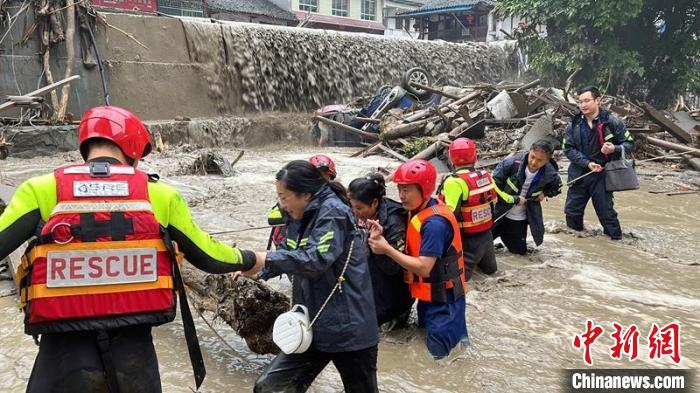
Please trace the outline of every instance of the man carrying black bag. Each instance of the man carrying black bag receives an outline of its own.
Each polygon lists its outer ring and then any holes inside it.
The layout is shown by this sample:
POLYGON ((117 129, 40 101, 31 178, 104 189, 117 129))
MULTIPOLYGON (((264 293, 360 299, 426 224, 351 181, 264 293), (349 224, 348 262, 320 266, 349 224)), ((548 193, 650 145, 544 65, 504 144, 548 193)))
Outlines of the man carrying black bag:
POLYGON ((565 211, 567 226, 578 231, 583 230, 583 222, 584 210, 590 198, 600 222, 604 229, 604 233, 614 240, 621 240, 622 232, 613 203, 613 193, 606 189, 604 166, 612 160, 620 159, 624 148, 625 154, 631 154, 634 148, 634 142, 623 121, 600 108, 601 98, 600 91, 594 87, 587 87, 579 91, 578 101, 581 112, 572 118, 572 122, 567 128, 563 146, 566 155, 571 163, 568 169, 568 179, 573 180, 589 172, 596 172, 574 182, 568 190, 565 211))

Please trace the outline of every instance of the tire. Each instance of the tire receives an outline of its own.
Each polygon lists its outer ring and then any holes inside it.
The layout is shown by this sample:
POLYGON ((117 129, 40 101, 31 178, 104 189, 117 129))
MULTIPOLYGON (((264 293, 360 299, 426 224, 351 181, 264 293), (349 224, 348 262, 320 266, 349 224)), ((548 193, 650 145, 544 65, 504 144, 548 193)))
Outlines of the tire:
POLYGON ((428 72, 424 69, 420 67, 415 67, 410 69, 403 75, 401 84, 404 89, 413 94, 422 100, 429 98, 433 94, 429 92, 415 87, 410 84, 410 82, 416 82, 425 85, 431 85, 432 78, 428 72))

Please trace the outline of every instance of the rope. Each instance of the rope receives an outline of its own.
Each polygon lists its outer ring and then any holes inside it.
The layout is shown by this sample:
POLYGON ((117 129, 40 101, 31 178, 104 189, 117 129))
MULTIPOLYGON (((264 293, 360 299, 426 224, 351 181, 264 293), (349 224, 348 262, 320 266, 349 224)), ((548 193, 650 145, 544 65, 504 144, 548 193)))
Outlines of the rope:
MULTIPOLYGON (((677 156, 683 156, 681 155, 692 154, 689 152, 684 152, 680 153, 674 153, 648 159, 637 161, 635 162, 638 164, 666 158, 677 156)), ((591 171, 584 174, 566 183, 567 187, 579 180, 591 174, 596 173, 601 173, 599 172, 595 172, 591 171)))
MULTIPOLYGON (((197 306, 194 307, 200 317, 214 334, 230 349, 234 352, 238 351, 230 345, 220 334, 213 326, 204 316, 203 314, 197 306)), ((189 295, 188 296, 188 297, 193 304, 195 303, 193 298, 189 295)))
POLYGON ((285 225, 276 225, 268 226, 270 225, 267 226, 255 227, 239 229, 231 230, 227 230, 215 232, 209 232, 210 235, 219 235, 223 234, 236 233, 249 231, 258 230, 268 229, 283 226, 285 225))

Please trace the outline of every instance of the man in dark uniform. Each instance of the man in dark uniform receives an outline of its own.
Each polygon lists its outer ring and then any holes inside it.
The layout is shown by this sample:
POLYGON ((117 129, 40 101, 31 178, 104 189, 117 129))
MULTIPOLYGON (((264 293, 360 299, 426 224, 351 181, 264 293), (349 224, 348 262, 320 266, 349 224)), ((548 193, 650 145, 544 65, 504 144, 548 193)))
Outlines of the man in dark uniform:
POLYGON ((573 180, 589 172, 595 172, 573 183, 568 190, 565 211, 567 226, 578 231, 584 230, 583 222, 584 210, 590 198, 605 234, 616 240, 621 239, 622 233, 619 221, 613 205, 613 193, 605 190, 605 176, 603 172, 605 163, 620 156, 623 148, 626 154, 630 154, 635 146, 632 136, 626 129, 624 122, 600 107, 601 101, 600 91, 594 87, 586 87, 579 92, 579 105, 581 112, 572 118, 572 123, 568 126, 563 144, 564 152, 571 162, 568 171, 568 180, 573 180))

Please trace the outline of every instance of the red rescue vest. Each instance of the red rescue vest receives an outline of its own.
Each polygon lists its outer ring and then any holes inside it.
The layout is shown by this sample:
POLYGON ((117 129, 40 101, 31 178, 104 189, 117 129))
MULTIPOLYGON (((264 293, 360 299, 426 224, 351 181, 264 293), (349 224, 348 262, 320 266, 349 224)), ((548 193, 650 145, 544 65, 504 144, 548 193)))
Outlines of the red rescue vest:
POLYGON ((406 254, 419 258, 421 241, 421 228, 424 222, 429 218, 436 215, 443 217, 449 221, 453 229, 453 238, 451 246, 444 255, 436 260, 435 264, 428 277, 424 277, 407 271, 405 273, 406 282, 408 283, 412 297, 419 300, 427 302, 443 303, 448 300, 447 293, 451 291, 455 299, 463 296, 466 290, 466 285, 464 271, 464 261, 462 251, 462 243, 458 224, 454 215, 444 204, 440 203, 424 209, 414 216, 409 218, 406 237, 406 254))
POLYGON ((469 234, 480 233, 491 229, 493 225, 493 206, 497 201, 497 194, 495 190, 495 185, 490 174, 484 170, 479 171, 471 171, 467 173, 458 173, 457 176, 464 180, 469 191, 469 196, 466 201, 462 201, 460 208, 460 214, 457 215, 459 226, 464 233, 469 234))
POLYGON ((25 331, 30 334, 108 329, 140 324, 158 325, 174 320, 176 301, 173 274, 174 255, 178 255, 174 243, 164 239, 165 233, 154 215, 148 194, 148 174, 128 166, 98 163, 63 167, 55 171, 57 187, 57 203, 36 241, 28 250, 18 270, 17 278, 20 285, 20 306, 25 312, 25 331))

